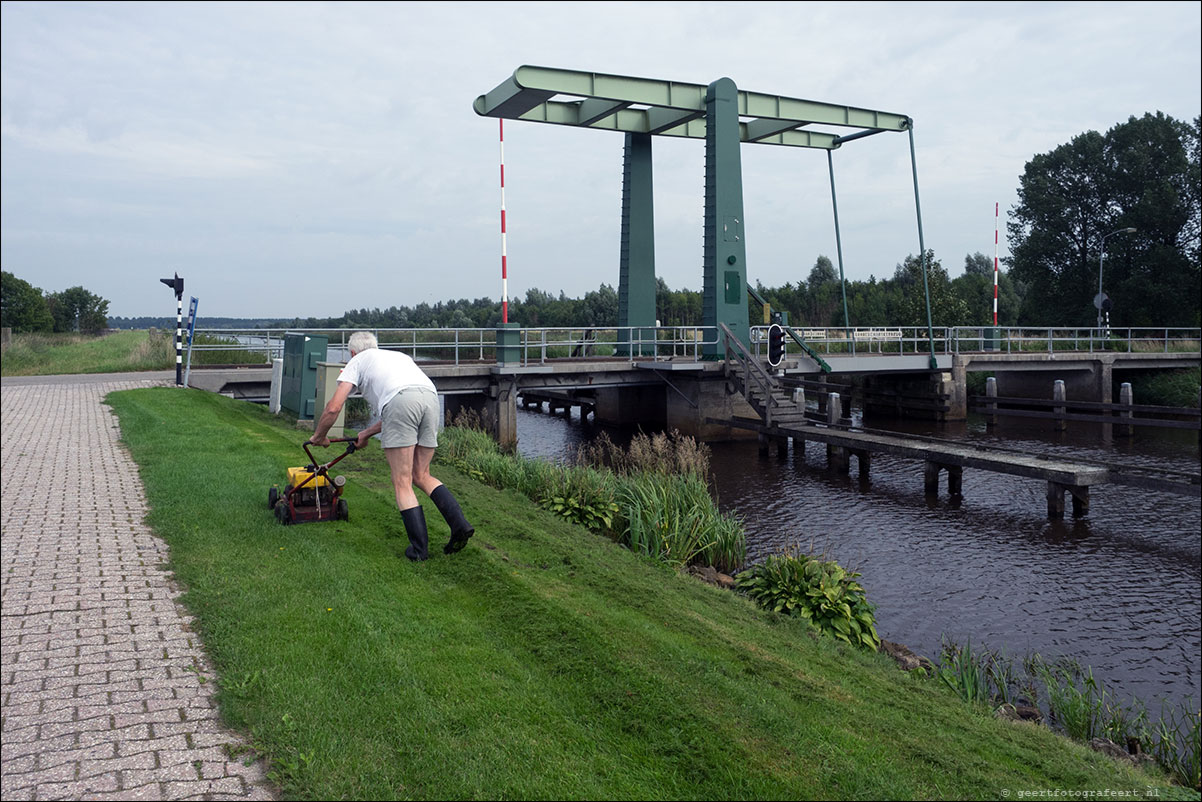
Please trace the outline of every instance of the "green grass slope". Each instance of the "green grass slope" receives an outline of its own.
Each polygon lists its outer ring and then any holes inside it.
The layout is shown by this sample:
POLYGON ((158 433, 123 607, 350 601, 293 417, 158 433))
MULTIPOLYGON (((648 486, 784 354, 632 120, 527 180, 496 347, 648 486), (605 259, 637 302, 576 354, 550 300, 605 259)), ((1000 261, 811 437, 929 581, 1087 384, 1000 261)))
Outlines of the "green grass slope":
POLYGON ((431 561, 413 565, 402 556, 406 541, 378 443, 346 458, 335 470, 348 476, 349 521, 281 527, 267 508, 267 489, 303 458, 304 435, 251 405, 196 391, 154 388, 109 396, 150 498, 149 522, 171 547, 171 564, 218 674, 220 708, 228 724, 247 732, 289 799, 995 799, 1048 789, 1119 792, 1128 798, 1198 796, 1118 764, 1040 728, 1003 722, 960 702, 932 681, 909 678, 881 656, 855 651, 810 635, 800 623, 763 612, 737 595, 701 584, 549 514, 516 493, 496 491, 438 464, 434 472, 453 489, 478 532, 464 551, 448 558, 440 552, 450 533, 432 504, 423 499, 431 535, 431 561))

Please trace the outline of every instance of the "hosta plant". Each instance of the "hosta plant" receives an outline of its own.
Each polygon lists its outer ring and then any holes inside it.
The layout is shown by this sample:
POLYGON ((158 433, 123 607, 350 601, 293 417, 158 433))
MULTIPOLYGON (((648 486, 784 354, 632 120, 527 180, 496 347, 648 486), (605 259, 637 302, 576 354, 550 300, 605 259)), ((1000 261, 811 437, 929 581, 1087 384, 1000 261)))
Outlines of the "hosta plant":
POLYGON ((873 608, 867 601, 864 588, 855 580, 860 574, 848 571, 833 561, 827 561, 793 550, 771 555, 762 563, 742 573, 737 579, 737 587, 764 608, 785 614, 799 616, 808 621, 823 633, 853 645, 876 651, 880 643, 875 627, 873 608))

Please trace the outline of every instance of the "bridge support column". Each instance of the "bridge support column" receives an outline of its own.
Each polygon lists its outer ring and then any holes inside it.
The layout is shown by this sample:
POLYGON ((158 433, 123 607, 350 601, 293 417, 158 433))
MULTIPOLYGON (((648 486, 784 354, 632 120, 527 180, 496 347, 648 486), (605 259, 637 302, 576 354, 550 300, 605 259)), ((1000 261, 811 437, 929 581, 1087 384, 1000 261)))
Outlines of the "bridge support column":
POLYGON ((482 393, 448 394, 443 396, 445 423, 454 424, 461 414, 476 418, 481 426, 506 450, 515 450, 517 443, 517 389, 516 382, 502 378, 482 393))
POLYGON ((654 354, 656 287, 654 241, 652 135, 627 133, 625 137, 621 226, 618 327, 647 326, 646 330, 635 330, 635 339, 646 344, 631 346, 631 330, 619 330, 616 354, 633 356, 654 354))
MULTIPOLYGON (((747 278, 743 196, 742 192, 738 90, 730 78, 722 78, 708 85, 706 96, 706 131, 703 257, 703 326, 715 327, 724 322, 744 345, 749 343, 749 325, 747 307, 747 278)), ((715 359, 725 356, 724 342, 703 346, 704 357, 715 359)))
POLYGON ((1081 517, 1089 513, 1089 487, 1068 485, 1049 481, 1047 487, 1048 518, 1056 520, 1063 519, 1065 514, 1065 492, 1070 493, 1072 497, 1072 503, 1073 517, 1081 517))
POLYGON ((705 378, 671 377, 672 387, 657 388, 663 402, 665 427, 704 442, 746 440, 756 436, 753 432, 717 423, 710 423, 709 419, 726 421, 736 417, 758 419, 758 414, 742 396, 727 391, 726 380, 722 375, 705 378))
POLYGON ((595 393, 594 422, 616 425, 628 425, 633 422, 657 426, 665 423, 665 389, 657 386, 622 387, 596 388, 595 393))
POLYGON ((968 408, 966 375, 969 358, 965 356, 955 355, 952 363, 951 382, 947 385, 948 401, 948 409, 942 420, 949 420, 961 421, 967 419, 968 408))
POLYGON ((963 420, 967 414, 966 376, 965 363, 961 363, 959 371, 916 374, 882 375, 866 376, 863 383, 864 407, 865 414, 938 421, 963 420))
POLYGON ((502 448, 508 451, 516 451, 517 441, 517 431, 516 410, 517 388, 516 382, 502 379, 490 387, 490 405, 495 421, 493 432, 494 437, 502 448))
POLYGON ((1102 403, 1113 403, 1113 374, 1114 356, 1097 361, 1094 366, 1095 392, 1095 400, 1102 403))

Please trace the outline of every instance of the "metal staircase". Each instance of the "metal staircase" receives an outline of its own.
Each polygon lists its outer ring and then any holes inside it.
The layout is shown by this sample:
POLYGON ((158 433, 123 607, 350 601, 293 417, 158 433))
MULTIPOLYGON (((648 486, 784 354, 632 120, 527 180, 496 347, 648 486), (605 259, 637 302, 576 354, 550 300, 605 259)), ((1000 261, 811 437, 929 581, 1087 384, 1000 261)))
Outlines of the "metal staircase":
POLYGON ((805 425, 807 421, 804 407, 795 402, 793 391, 782 386, 780 382, 767 371, 761 361, 753 355, 725 324, 720 324, 720 329, 725 340, 725 375, 731 386, 745 398, 767 426, 793 428, 805 425))

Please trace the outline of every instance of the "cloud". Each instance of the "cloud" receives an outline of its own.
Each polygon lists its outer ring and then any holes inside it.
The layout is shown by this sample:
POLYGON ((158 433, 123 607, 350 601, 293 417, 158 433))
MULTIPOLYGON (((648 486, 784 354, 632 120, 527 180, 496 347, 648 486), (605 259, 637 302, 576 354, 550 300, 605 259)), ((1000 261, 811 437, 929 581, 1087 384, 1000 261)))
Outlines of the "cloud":
MULTIPOLYGON (((927 244, 949 265, 991 246, 994 204, 1010 207, 1025 161, 1089 129, 1104 130, 1130 116, 1159 109, 1184 120, 1199 113, 1199 7, 1193 4, 765 3, 672 3, 278 3, 5 4, 1 7, 2 256, 6 268, 50 290, 81 284, 109 298, 114 314, 138 315, 163 305, 153 282, 164 268, 186 274, 211 314, 328 316, 355 307, 499 295, 499 207, 497 122, 475 116, 470 104, 524 63, 704 83, 726 75, 746 89, 913 115, 927 244)), ((512 294, 531 287, 576 295, 617 280, 622 137, 608 133, 513 122, 505 126, 512 294)), ((751 278, 772 285, 798 279, 820 254, 836 255, 825 154, 748 145, 743 151, 751 278)), ((834 157, 848 276, 884 275, 918 246, 907 136, 884 134, 844 146, 834 157)), ((700 288, 703 146, 698 142, 655 141, 657 268, 669 285, 700 288)))

